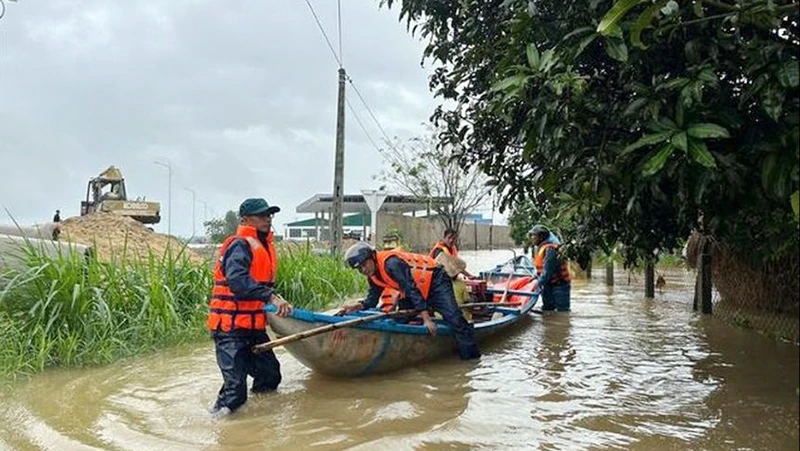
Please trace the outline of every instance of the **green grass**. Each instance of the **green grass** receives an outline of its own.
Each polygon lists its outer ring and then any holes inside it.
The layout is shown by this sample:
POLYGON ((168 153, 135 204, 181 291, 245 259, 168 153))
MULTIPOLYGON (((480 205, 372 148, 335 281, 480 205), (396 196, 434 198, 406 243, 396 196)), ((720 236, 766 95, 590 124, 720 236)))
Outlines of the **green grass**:
MULTIPOLYGON (((23 267, 0 272, 0 380, 13 381, 52 367, 97 365, 182 343, 191 342, 206 336, 205 323, 212 273, 207 266, 190 262, 182 252, 152 255, 140 260, 126 259, 124 253, 107 263, 85 258, 78 253, 63 251, 51 256, 31 243, 20 250, 23 267)), ((366 279, 355 271, 347 269, 339 260, 302 251, 283 255, 279 266, 277 291, 297 307, 319 309, 354 293, 366 291, 366 279)))
POLYGON ((334 303, 339 303, 347 297, 356 294, 366 294, 368 285, 366 278, 357 271, 346 267, 340 259, 325 255, 315 255, 307 249, 291 251, 287 249, 280 259, 276 281, 276 291, 282 295, 286 300, 296 306, 312 310, 324 309, 334 303))
POLYGON ((683 258, 680 253, 665 253, 659 255, 657 265, 663 267, 676 268, 685 267, 685 263, 683 258))

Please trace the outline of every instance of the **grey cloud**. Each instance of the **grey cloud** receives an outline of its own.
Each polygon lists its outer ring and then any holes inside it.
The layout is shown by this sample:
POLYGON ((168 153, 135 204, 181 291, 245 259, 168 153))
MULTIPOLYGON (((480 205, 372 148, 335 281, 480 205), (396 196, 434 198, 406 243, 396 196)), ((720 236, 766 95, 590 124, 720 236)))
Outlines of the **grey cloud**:
MULTIPOLYGON (((207 1, 150 2, 27 0, 11 4, 0 26, 0 202, 24 223, 47 220, 56 207, 68 215, 76 214, 88 179, 111 163, 123 168, 131 194, 167 202, 166 170, 152 163, 156 159, 173 163, 173 231, 185 235, 191 231, 191 201, 184 187, 192 188, 218 213, 235 208, 243 197, 260 194, 284 208, 278 223, 294 219, 293 207, 314 193, 331 191, 335 127, 336 65, 304 2, 251 0, 225 3, 207 1)), ((408 35, 393 11, 379 10, 376 2, 343 2, 345 66, 390 136, 420 134, 435 102, 427 91, 427 72, 419 66, 422 45, 408 35)), ((376 185, 371 176, 380 170, 379 156, 348 111, 345 186, 351 192, 376 185)), ((335 1, 312 1, 331 38, 335 38, 335 1)), ((348 97, 374 140, 382 136, 351 89, 348 97)), ((166 220, 158 228, 166 230, 166 220)))

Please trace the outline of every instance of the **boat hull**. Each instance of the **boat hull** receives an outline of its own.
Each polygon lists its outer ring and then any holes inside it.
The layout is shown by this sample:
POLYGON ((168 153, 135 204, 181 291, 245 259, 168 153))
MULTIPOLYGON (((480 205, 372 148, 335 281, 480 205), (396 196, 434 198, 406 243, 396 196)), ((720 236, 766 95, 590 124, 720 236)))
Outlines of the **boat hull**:
MULTIPOLYGON (((374 322, 321 334, 285 345, 286 349, 302 363, 315 371, 332 376, 351 377, 389 372, 411 366, 443 356, 455 354, 456 347, 451 328, 443 322, 437 322, 437 336, 428 335, 426 327, 419 325, 400 324, 390 320, 380 320, 374 322)), ((361 312, 357 315, 341 317, 297 309, 291 316, 283 318, 268 312, 271 331, 279 338, 376 312, 361 312)), ((522 309, 510 308, 494 308, 496 319, 475 325, 476 339, 480 342, 491 336, 504 332, 530 311, 537 299, 534 295, 522 309)))
MULTIPOLYGON (((423 325, 405 324, 389 319, 381 319, 376 321, 339 329, 285 344, 286 349, 302 363, 317 372, 337 377, 354 377, 370 374, 386 373, 456 353, 456 346, 451 328, 441 320, 437 320, 437 336, 431 336, 423 325)), ((494 286, 489 291, 490 301, 519 304, 512 307, 491 306, 482 308, 474 313, 483 320, 474 324, 476 340, 483 343, 489 337, 501 335, 528 314, 536 303, 539 295, 528 290, 532 279, 530 269, 524 268, 524 273, 503 275, 501 269, 501 264, 495 270, 482 274, 487 282, 494 286), (527 281, 517 280, 521 277, 527 277, 527 281)), ((373 311, 359 312, 353 315, 341 316, 296 309, 289 317, 280 317, 268 310, 270 328, 274 336, 283 337, 339 322, 377 313, 373 311)))
MULTIPOLYGON (((287 350, 306 366, 318 372, 329 375, 343 377, 354 377, 370 374, 386 373, 446 354, 451 353, 454 349, 453 337, 437 337, 396 333, 386 331, 368 330, 353 327, 340 329, 329 333, 322 334, 292 343, 286 345, 287 350)), ((270 326, 277 336, 285 336, 329 324, 328 322, 310 322, 298 320, 294 318, 277 318, 271 314, 270 326)))

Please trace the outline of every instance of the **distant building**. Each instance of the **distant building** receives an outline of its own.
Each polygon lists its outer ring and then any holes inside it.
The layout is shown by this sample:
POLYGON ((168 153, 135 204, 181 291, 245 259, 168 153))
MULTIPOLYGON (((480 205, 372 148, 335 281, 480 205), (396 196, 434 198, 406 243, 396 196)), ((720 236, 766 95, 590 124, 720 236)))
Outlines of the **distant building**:
MULTIPOLYGON (((452 198, 440 197, 426 198, 368 190, 364 190, 361 194, 344 194, 343 199, 343 238, 368 240, 377 246, 382 246, 385 239, 397 235, 411 251, 427 253, 435 242, 440 239, 444 230, 443 222, 435 214, 438 205, 452 203, 452 198), (377 211, 374 218, 371 214, 372 210, 377 211)), ((288 240, 301 240, 330 241, 330 219, 333 202, 333 196, 326 194, 316 194, 298 205, 294 211, 298 214, 313 214, 314 217, 290 222, 284 226, 284 238, 288 240)), ((464 226, 469 229, 462 232, 462 245, 475 249, 485 249, 495 247, 507 248, 513 245, 507 226, 492 225, 492 217, 486 218, 480 213, 472 213, 464 216, 464 226)))
POLYGON ((491 218, 484 218, 482 213, 473 213, 464 215, 464 224, 484 224, 489 225, 493 222, 491 218))
MULTIPOLYGON (((285 225, 285 233, 284 235, 287 240, 303 240, 310 239, 320 241, 324 241, 329 239, 329 220, 321 218, 310 218, 289 223, 285 225)), ((343 221, 343 235, 345 238, 362 239, 365 233, 369 236, 371 216, 368 212, 363 214, 359 214, 344 216, 343 221)))

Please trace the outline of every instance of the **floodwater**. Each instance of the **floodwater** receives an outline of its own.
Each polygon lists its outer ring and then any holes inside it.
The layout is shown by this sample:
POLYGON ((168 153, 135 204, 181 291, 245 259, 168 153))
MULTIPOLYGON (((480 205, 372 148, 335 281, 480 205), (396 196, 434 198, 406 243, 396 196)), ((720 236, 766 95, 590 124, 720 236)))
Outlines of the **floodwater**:
MULTIPOLYGON (((94 369, 47 372, 19 386, 0 401, 0 449, 93 450, 125 450, 400 449, 531 449, 554 450, 607 449, 660 450, 773 450, 798 449, 798 349, 794 345, 775 342, 756 333, 726 325, 691 311, 693 276, 681 270, 667 271, 665 293, 651 300, 643 299, 642 276, 628 286, 626 274, 618 272, 616 288, 606 288, 601 278, 573 283, 572 314, 533 315, 506 338, 485 346, 482 360, 465 364, 454 357, 393 374, 352 380, 331 379, 312 373, 284 351, 278 351, 285 379, 277 392, 252 398, 236 415, 213 421, 205 409, 212 403, 220 383, 210 340, 94 369)), ((464 253, 473 272, 510 257, 510 251, 464 253)))

